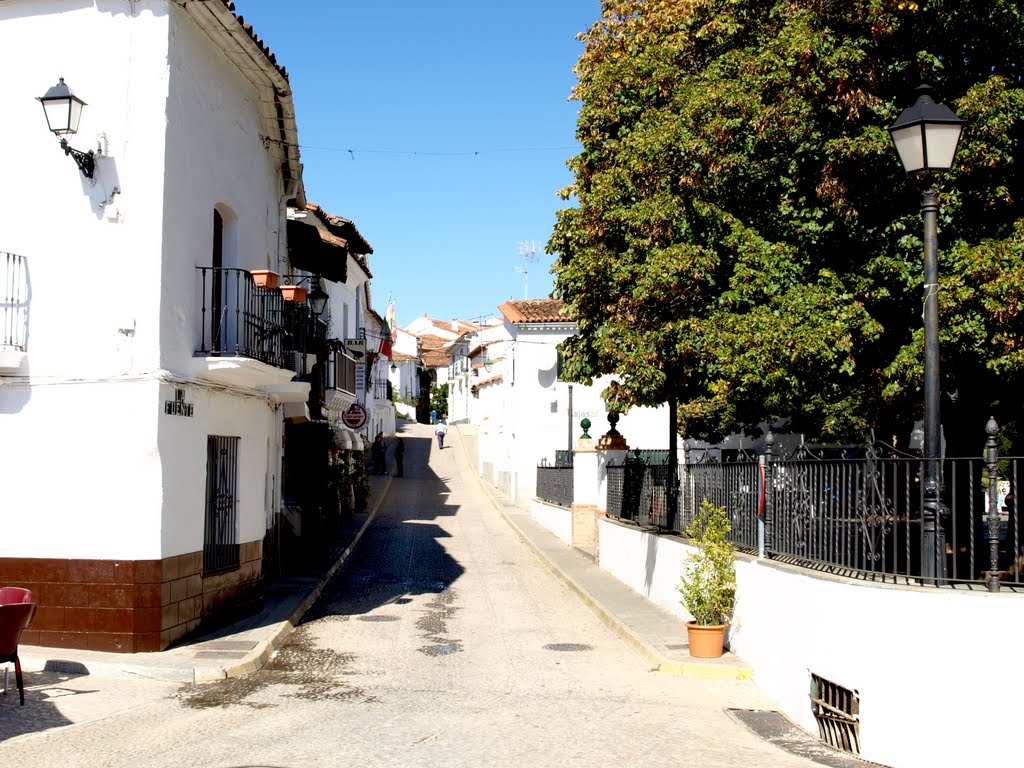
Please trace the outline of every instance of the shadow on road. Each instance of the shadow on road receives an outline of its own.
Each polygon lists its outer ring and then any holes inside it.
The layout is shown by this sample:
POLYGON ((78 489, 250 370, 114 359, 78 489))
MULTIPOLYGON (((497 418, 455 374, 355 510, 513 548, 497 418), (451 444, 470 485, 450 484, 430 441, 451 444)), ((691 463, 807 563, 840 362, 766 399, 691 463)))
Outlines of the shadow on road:
POLYGON ((12 663, 6 695, 0 696, 0 742, 31 733, 36 733, 73 724, 59 711, 58 700, 66 697, 98 694, 98 690, 69 687, 66 683, 84 676, 46 669, 36 672, 24 671, 25 705, 20 705, 12 663))
POLYGON ((449 488, 445 478, 440 478, 428 463, 434 443, 432 438, 402 434, 405 445, 404 478, 395 478, 377 516, 346 565, 325 589, 321 598, 307 614, 303 623, 332 615, 363 615, 383 605, 407 603, 411 595, 445 592, 462 574, 465 569, 448 554, 441 541, 450 535, 432 520, 457 514, 458 507, 448 503, 449 488))

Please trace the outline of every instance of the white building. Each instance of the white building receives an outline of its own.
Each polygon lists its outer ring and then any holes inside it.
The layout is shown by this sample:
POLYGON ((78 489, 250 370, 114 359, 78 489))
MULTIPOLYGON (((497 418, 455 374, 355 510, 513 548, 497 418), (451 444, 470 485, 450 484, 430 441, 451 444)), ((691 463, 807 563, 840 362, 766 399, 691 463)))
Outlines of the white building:
MULTIPOLYGON (((501 341, 495 355, 499 361, 477 386, 478 401, 474 407, 472 421, 479 429, 480 475, 514 499, 530 499, 536 491, 536 467, 544 460, 555 463, 555 450, 570 450, 582 433, 580 422, 587 417, 592 423, 590 434, 596 439, 609 430, 608 413, 601 396, 611 377, 600 377, 591 386, 569 384, 558 378, 558 344, 576 332, 576 324, 563 313, 563 303, 556 299, 510 301, 500 305, 507 341, 501 341)), ((667 407, 656 408, 635 408, 622 415, 617 427, 632 448, 663 449, 668 448, 669 436, 667 407)), ((490 348, 477 346, 476 356, 490 355, 490 348)))
POLYGON ((12 0, 0 4, 0 66, 20 76, 8 79, 5 119, 9 183, 0 186, 0 210, 6 211, 0 246, 5 291, 0 308, 5 330, 0 340, 0 418, 5 438, 0 450, 7 514, 0 550, 3 579, 34 589, 40 608, 23 642, 132 652, 163 649, 201 624, 238 611, 258 600, 281 510, 284 420, 307 417, 311 367, 320 364, 323 322, 302 303, 287 302, 281 289, 258 287, 257 270, 302 275, 288 263, 287 206, 305 207, 291 90, 286 71, 224 0, 185 3, 156 0, 97 5, 66 0, 12 0), (66 139, 80 154, 81 171, 50 132, 38 100, 60 77, 85 103, 78 132, 66 139))

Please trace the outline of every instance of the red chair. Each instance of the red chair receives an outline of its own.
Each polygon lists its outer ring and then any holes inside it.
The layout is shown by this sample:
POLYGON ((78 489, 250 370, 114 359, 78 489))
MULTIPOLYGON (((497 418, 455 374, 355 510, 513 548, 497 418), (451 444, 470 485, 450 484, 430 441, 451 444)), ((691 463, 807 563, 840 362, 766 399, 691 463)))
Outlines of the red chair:
POLYGON ((28 589, 19 587, 0 587, 0 605, 23 603, 34 603, 32 591, 28 589))
POLYGON ((15 662, 16 680, 20 696, 20 704, 24 706, 24 687, 23 678, 18 651, 18 644, 22 633, 29 624, 36 610, 36 604, 29 602, 16 603, 0 605, 0 662, 15 662))

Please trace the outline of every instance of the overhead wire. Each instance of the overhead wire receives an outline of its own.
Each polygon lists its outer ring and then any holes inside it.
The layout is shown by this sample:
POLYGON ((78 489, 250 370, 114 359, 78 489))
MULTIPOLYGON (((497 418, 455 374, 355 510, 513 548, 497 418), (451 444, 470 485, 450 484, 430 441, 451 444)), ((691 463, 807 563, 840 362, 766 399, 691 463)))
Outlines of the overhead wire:
POLYGON ((435 151, 391 149, 377 149, 333 147, 301 144, 293 145, 265 136, 266 141, 288 146, 296 146, 301 150, 324 151, 346 153, 354 160, 357 153, 433 157, 454 157, 477 156, 487 154, 522 152, 544 152, 578 150, 579 146, 574 145, 542 147, 501 147, 478 150, 465 150, 445 152, 435 151))

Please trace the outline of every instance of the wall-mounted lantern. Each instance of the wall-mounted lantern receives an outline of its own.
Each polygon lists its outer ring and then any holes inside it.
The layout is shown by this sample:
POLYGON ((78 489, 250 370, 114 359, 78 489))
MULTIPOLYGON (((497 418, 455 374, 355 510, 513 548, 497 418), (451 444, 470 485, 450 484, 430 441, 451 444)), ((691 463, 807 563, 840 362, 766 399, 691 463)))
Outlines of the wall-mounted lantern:
POLYGON ((83 107, 87 104, 74 94, 61 77, 57 85, 50 88, 43 96, 38 98, 42 105, 49 129, 60 138, 60 145, 66 154, 72 157, 85 177, 92 180, 95 168, 95 154, 92 150, 85 152, 71 148, 66 137, 77 132, 83 107))

